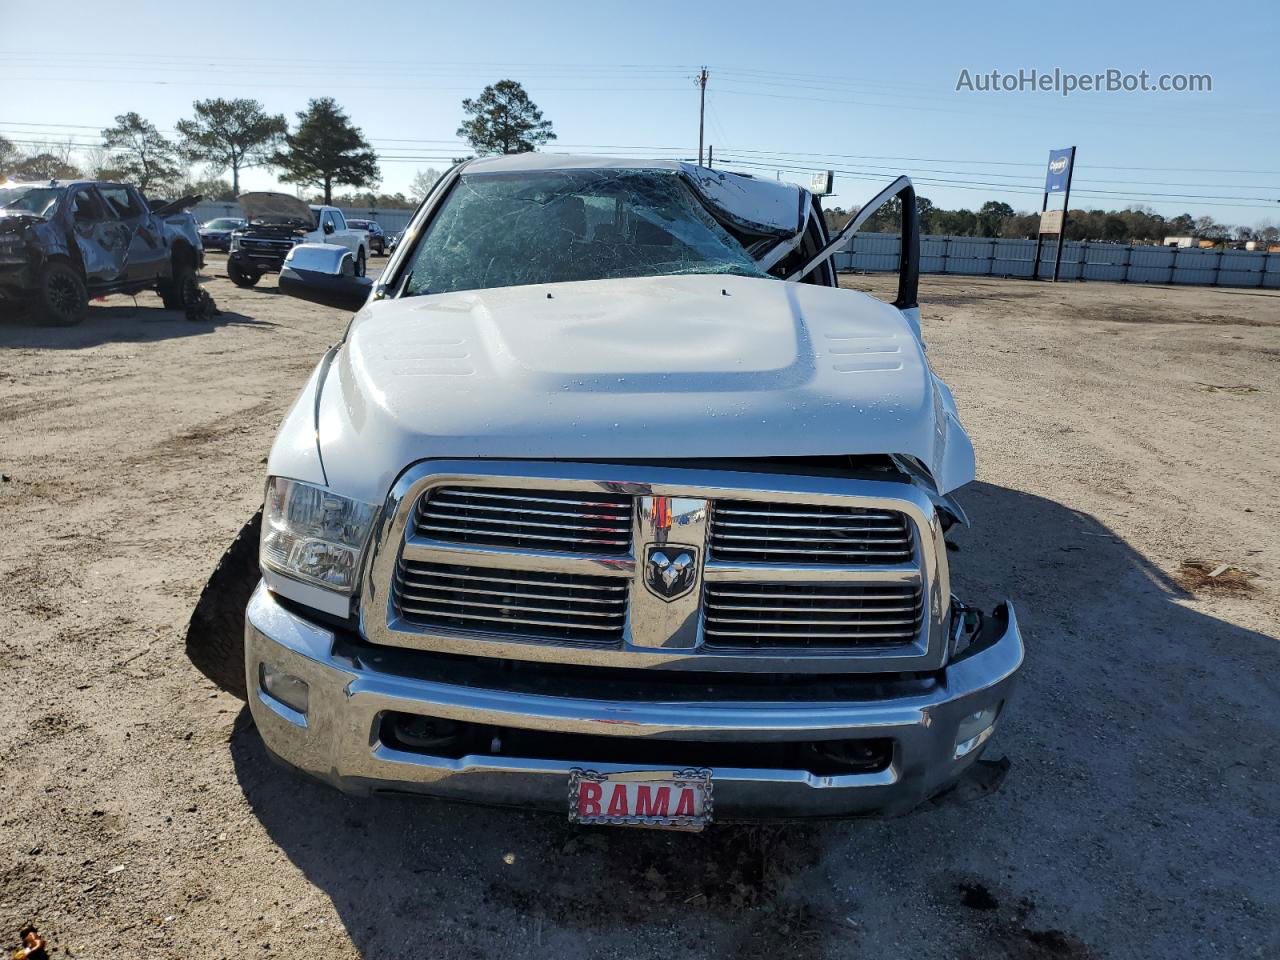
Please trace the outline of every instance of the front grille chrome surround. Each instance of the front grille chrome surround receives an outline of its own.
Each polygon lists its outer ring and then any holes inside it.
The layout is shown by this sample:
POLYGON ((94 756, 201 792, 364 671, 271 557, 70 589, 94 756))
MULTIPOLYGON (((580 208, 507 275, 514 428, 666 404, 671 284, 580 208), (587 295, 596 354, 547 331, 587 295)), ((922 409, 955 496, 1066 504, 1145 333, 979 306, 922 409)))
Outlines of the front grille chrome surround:
MULTIPOLYGON (((801 673, 852 673, 937 670, 944 665, 950 592, 941 526, 929 495, 906 478, 885 480, 571 462, 435 460, 416 463, 397 480, 382 512, 363 577, 359 610, 362 634, 373 643, 493 658, 672 670, 801 673), (908 540, 880 559, 852 550, 842 535, 836 552, 802 555, 792 535, 830 524, 904 529, 908 540), (761 523, 782 535, 784 549, 724 550, 714 537, 717 510, 736 523, 761 523), (668 576, 687 557, 694 558, 700 577, 691 592, 656 593, 655 564, 668 576), (576 531, 587 526, 610 527, 609 536, 579 538, 576 531), (786 520, 747 518, 749 513, 782 514, 786 520), (624 536, 619 519, 625 515, 630 528, 624 536)), ((905 539, 889 533, 867 539, 905 539)))

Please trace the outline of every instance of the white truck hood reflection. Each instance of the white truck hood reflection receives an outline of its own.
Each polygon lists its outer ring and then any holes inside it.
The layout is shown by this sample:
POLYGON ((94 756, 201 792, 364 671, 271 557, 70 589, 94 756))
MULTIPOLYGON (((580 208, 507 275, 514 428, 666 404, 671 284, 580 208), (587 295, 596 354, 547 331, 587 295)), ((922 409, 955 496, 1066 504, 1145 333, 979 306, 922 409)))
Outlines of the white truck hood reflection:
POLYGON ((857 292, 754 277, 690 275, 500 288, 373 302, 358 314, 324 381, 317 412, 318 440, 328 483, 338 492, 377 503, 408 464, 427 458, 660 459, 893 453, 915 457, 928 468, 943 494, 973 479, 973 451, 947 390, 929 369, 921 345, 898 310, 857 292))

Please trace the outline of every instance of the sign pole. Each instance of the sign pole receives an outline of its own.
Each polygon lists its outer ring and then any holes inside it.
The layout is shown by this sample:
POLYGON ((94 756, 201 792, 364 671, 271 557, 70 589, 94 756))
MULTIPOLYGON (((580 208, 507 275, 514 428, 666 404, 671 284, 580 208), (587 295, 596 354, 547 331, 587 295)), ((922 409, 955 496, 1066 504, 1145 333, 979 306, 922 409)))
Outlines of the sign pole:
POLYGON ((698 165, 702 165, 703 156, 704 134, 705 102, 705 93, 708 77, 708 72, 705 66, 701 68, 698 80, 700 91, 699 130, 698 165))
POLYGON ((1073 145, 1070 149, 1070 156, 1068 164, 1064 200, 1063 215, 1057 242, 1053 275, 1053 282, 1058 282, 1060 269, 1063 242, 1068 219, 1069 203, 1071 184, 1074 172, 1074 162, 1077 148, 1073 145))
MULTIPOLYGON (((1039 269, 1041 261, 1041 256, 1043 235, 1038 224, 1037 229, 1036 245, 1033 263, 1033 268, 1031 280, 1039 280, 1039 269)), ((1043 197, 1040 224, 1043 224, 1044 219, 1044 215, 1047 210, 1048 192, 1044 192, 1043 197)))

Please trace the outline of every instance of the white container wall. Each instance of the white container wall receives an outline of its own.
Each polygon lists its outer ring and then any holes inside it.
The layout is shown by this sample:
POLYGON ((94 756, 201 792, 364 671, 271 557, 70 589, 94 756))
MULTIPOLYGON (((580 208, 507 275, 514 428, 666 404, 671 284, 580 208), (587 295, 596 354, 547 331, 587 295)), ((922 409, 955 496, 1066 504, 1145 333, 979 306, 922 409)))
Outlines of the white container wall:
MULTIPOLYGON (((1280 289, 1280 253, 1233 250, 1176 249, 1146 245, 1117 244, 1083 241, 1064 244, 1059 275, 1062 279, 1280 289)), ((1031 277, 1035 258, 1035 240, 936 236, 921 237, 921 272, 1008 277, 1031 277)), ((898 270, 900 240, 897 234, 861 233, 855 235, 850 247, 834 256, 836 270, 858 272, 890 272, 898 270)), ((1055 244, 1048 238, 1042 246, 1039 276, 1047 279, 1053 275, 1055 244)))

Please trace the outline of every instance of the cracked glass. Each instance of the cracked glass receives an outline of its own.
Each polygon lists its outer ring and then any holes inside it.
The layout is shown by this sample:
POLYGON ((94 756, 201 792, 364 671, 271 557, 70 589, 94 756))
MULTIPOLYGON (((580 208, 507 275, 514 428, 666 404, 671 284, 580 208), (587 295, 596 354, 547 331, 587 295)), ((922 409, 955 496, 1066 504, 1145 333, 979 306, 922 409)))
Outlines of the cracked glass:
POLYGON ((725 274, 766 277, 747 252, 711 215, 675 171, 611 169, 463 176, 434 218, 416 251, 404 290, 410 296, 518 285, 679 274, 725 274))

